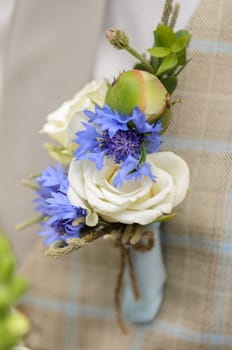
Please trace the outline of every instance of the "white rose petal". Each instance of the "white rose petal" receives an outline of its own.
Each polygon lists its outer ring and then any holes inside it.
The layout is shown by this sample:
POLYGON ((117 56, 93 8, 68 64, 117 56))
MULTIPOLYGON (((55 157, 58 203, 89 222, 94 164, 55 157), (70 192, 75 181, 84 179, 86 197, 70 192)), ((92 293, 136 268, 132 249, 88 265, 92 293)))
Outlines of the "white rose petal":
POLYGON ((93 81, 89 83, 78 93, 70 100, 62 104, 62 106, 58 109, 47 116, 47 122, 42 128, 41 132, 47 134, 65 148, 69 148, 73 140, 75 132, 76 132, 84 128, 80 122, 87 121, 87 117, 82 111, 86 109, 90 110, 94 110, 95 104, 102 106, 104 103, 105 96, 108 89, 107 81, 103 80, 99 82, 93 81))
POLYGON ((73 160, 69 169, 69 177, 70 187, 68 192, 68 196, 72 204, 76 206, 82 206, 87 209, 88 213, 87 225, 93 225, 97 220, 97 215, 110 222, 119 222, 127 224, 137 223, 143 225, 149 224, 161 215, 170 213, 175 206, 183 201, 186 195, 189 185, 189 170, 187 164, 183 159, 171 152, 161 152, 148 156, 147 160, 151 165, 152 173, 156 176, 157 180, 154 184, 148 177, 144 177, 140 180, 136 181, 135 180, 125 181, 122 187, 116 188, 112 185, 113 177, 117 174, 118 166, 109 160, 105 160, 103 171, 98 171, 94 162, 87 160, 77 161, 73 160))

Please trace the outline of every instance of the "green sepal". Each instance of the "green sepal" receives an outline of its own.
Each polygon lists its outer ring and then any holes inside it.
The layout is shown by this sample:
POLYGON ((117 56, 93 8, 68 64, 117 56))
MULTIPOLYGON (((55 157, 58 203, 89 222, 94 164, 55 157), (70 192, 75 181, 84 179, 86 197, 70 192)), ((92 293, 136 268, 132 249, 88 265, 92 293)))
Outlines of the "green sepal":
POLYGON ((154 57, 161 58, 165 57, 171 54, 171 50, 169 48, 165 47, 156 47, 148 49, 149 53, 154 57))
POLYGON ((161 132, 162 135, 167 129, 171 121, 172 117, 172 110, 170 109, 164 113, 160 119, 162 125, 162 129, 163 129, 161 132))
POLYGON ((173 93, 177 86, 178 81, 176 77, 177 76, 171 75, 173 76, 168 76, 164 78, 161 79, 161 81, 164 86, 170 95, 173 93))
POLYGON ((151 63, 155 73, 157 71, 159 66, 161 62, 161 59, 157 57, 151 56, 151 63))
POLYGON ((145 71, 147 71, 146 67, 141 63, 136 63, 133 68, 134 69, 145 71))
POLYGON ((173 30, 169 27, 165 25, 162 24, 157 27, 157 28, 154 32, 155 47, 156 46, 158 46, 170 48, 176 39, 176 36, 173 30))
POLYGON ((146 154, 147 154, 145 145, 143 143, 141 147, 141 152, 139 162, 139 167, 140 169, 145 162, 146 160, 146 154))
POLYGON ((165 214, 158 217, 157 219, 153 221, 153 223, 158 222, 163 223, 161 222, 165 222, 177 216, 180 212, 181 211, 176 211, 178 212, 174 212, 170 214, 165 214))
POLYGON ((171 53, 173 54, 168 55, 163 61, 160 66, 157 72, 155 73, 158 75, 160 75, 167 72, 176 67, 178 63, 177 56, 175 53, 171 53))
POLYGON ((176 56, 177 54, 178 65, 180 65, 184 66, 186 63, 186 49, 183 49, 183 50, 177 53, 176 56))

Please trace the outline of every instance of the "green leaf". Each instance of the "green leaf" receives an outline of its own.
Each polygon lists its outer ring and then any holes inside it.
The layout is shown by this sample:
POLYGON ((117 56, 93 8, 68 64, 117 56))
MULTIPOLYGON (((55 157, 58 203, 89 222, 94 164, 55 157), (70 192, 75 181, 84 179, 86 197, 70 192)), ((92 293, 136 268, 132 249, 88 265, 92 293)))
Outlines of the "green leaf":
POLYGON ((9 255, 4 255, 0 256, 0 267, 1 265, 0 274, 0 284, 3 282, 9 282, 14 272, 15 264, 15 260, 12 254, 7 254, 9 255))
POLYGON ((173 43, 176 39, 176 36, 174 32, 171 28, 167 26, 162 24, 161 26, 160 24, 154 32, 155 45, 159 47, 166 47, 170 48, 173 43))
POLYGON ((153 69, 154 67, 154 72, 156 72, 160 64, 161 60, 162 59, 152 56, 151 58, 151 62, 153 69))
POLYGON ((181 211, 176 211, 178 212, 174 212, 170 214, 166 214, 162 215, 155 220, 154 222, 165 222, 177 216, 180 212, 181 211))
POLYGON ((67 152, 64 147, 58 147, 54 145, 49 143, 46 143, 43 145, 46 150, 47 150, 49 155, 57 161, 65 165, 69 165, 73 157, 73 155, 71 151, 67 152))
POLYGON ((171 51, 175 53, 178 53, 187 47, 191 37, 190 36, 189 34, 184 34, 186 35, 183 35, 174 42, 171 46, 171 51))
POLYGON ((186 35, 190 37, 191 39, 191 36, 187 30, 180 30, 175 33, 176 39, 178 39, 182 37, 182 36, 186 36, 186 35))
POLYGON ((145 163, 146 157, 146 153, 147 155, 146 150, 146 148, 144 144, 142 144, 141 148, 141 152, 139 162, 139 168, 143 166, 142 165, 145 163))
POLYGON ((161 81, 164 86, 170 95, 171 94, 172 94, 176 88, 177 86, 177 78, 174 76, 167 76, 169 77, 162 78, 161 81))
POLYGON ((160 119, 162 126, 163 129, 161 133, 163 134, 165 132, 169 125, 171 121, 172 117, 172 110, 170 109, 164 113, 160 119))
POLYGON ((151 55, 152 56, 160 58, 168 56, 168 55, 172 53, 171 52, 169 48, 163 47, 156 47, 152 48, 148 49, 148 50, 151 55))
POLYGON ((166 72, 167 72, 175 67, 178 63, 177 57, 175 53, 173 53, 165 58, 161 64, 157 72, 155 73, 158 75, 160 75, 166 72))
POLYGON ((186 64, 186 49, 183 49, 183 50, 176 54, 177 55, 178 65, 182 65, 182 66, 186 64))
POLYGON ((24 294, 27 289, 27 286, 25 280, 20 276, 15 276, 11 283, 9 287, 9 293, 11 297, 12 302, 16 301, 24 294))

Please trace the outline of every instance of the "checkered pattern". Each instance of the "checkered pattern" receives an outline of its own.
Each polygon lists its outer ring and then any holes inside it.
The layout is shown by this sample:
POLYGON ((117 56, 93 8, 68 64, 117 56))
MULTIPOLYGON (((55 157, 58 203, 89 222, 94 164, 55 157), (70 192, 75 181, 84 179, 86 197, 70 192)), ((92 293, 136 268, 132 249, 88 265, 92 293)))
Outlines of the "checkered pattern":
POLYGON ((189 27, 193 35, 190 51, 192 59, 188 67, 182 75, 177 98, 181 98, 183 102, 175 107, 174 120, 165 138, 164 147, 176 152, 186 160, 191 169, 191 188, 180 215, 162 228, 163 253, 168 274, 168 281, 163 303, 157 318, 153 323, 143 326, 130 325, 130 332, 128 336, 121 335, 114 317, 113 300, 114 287, 118 266, 118 250, 112 247, 110 242, 102 241, 97 242, 84 249, 77 254, 54 261, 44 257, 40 244, 33 252, 24 265, 23 271, 31 283, 30 291, 22 304, 32 323, 32 331, 28 339, 29 346, 35 350, 115 349, 120 350, 226 350, 232 349, 232 181, 232 55, 232 0, 203 0, 189 27))

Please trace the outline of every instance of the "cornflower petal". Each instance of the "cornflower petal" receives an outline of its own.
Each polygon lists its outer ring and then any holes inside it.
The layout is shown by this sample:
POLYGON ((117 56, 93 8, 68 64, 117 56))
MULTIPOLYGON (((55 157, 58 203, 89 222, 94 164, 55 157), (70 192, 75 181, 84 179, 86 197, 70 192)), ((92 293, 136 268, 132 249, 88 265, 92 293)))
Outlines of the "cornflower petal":
POLYGON ((37 183, 41 186, 37 192, 40 197, 35 200, 37 205, 36 209, 39 210, 44 218, 46 217, 46 222, 44 221, 41 225, 43 229, 39 234, 41 236, 47 236, 43 243, 47 245, 51 244, 58 240, 63 240, 65 243, 67 238, 79 237, 80 233, 80 229, 84 226, 84 220, 87 213, 85 209, 78 207, 74 207, 70 202, 67 196, 67 192, 69 185, 66 173, 59 164, 56 169, 51 167, 49 167, 43 171, 41 176, 37 178, 37 183), (79 225, 73 226, 72 222, 78 218, 81 218, 79 225))
POLYGON ((156 177, 152 174, 150 166, 148 163, 144 163, 141 167, 138 167, 138 160, 130 156, 128 156, 128 157, 121 167, 118 171, 113 181, 114 186, 117 188, 121 186, 122 186, 124 180, 128 181, 133 179, 138 180, 142 178, 143 176, 147 176, 148 177, 154 182, 156 181, 156 177))

